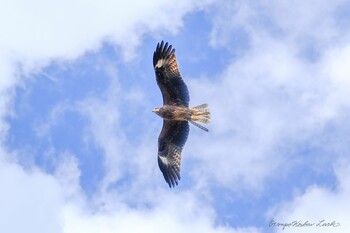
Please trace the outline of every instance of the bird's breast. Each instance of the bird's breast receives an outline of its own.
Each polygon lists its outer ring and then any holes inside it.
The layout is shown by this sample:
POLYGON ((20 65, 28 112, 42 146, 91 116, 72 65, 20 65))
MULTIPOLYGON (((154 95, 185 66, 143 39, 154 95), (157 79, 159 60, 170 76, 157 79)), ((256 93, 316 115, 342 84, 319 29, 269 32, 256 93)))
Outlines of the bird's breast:
POLYGON ((164 119, 171 120, 175 120, 179 121, 190 120, 191 118, 191 112, 189 108, 176 106, 165 106, 162 112, 162 116, 164 119))

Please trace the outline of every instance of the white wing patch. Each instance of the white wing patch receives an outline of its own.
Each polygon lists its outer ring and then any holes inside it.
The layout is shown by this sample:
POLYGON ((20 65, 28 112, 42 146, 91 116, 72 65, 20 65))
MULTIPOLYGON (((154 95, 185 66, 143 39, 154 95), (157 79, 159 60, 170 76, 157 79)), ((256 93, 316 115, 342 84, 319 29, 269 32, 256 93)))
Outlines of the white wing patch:
POLYGON ((167 157, 161 156, 159 156, 160 160, 162 161, 164 165, 168 166, 169 165, 169 161, 168 161, 167 157))
POLYGON ((156 63, 155 68, 161 68, 163 65, 165 61, 164 59, 160 59, 157 61, 157 65, 156 63))

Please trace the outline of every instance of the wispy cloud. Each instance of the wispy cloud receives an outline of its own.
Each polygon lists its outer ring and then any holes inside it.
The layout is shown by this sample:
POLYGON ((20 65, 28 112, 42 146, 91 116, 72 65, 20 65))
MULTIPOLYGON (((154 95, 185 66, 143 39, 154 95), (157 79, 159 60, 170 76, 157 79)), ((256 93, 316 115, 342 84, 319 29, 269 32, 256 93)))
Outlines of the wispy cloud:
POLYGON ((78 209, 67 206, 64 215, 65 223, 64 228, 65 232, 116 232, 114 231, 123 232, 178 232, 191 230, 191 232, 244 233, 255 233, 260 231, 254 228, 246 229, 234 229, 227 227, 219 226, 215 226, 211 211, 202 206, 189 194, 168 194, 159 196, 159 205, 153 209, 134 209, 127 207, 117 212, 110 212, 98 215, 88 214, 86 211, 82 212, 78 209))
POLYGON ((0 163, 1 170, 0 175, 0 183, 2 191, 0 195, 0 204, 3 208, 0 212, 0 223, 2 231, 13 232, 21 232, 25 231, 38 232, 60 232, 60 220, 57 214, 64 202, 61 194, 62 188, 53 177, 36 170, 32 171, 26 171, 21 167, 15 164, 2 161, 0 163), (22 224, 17 224, 19 220, 22 224))
POLYGON ((343 113, 342 109, 348 105, 348 91, 349 71, 343 63, 348 54, 347 44, 343 42, 340 50, 339 44, 332 41, 334 37, 341 38, 348 36, 347 32, 339 28, 333 28, 335 22, 334 11, 344 3, 341 1, 331 6, 325 1, 315 7, 308 3, 301 3, 291 9, 288 4, 276 3, 272 8, 270 3, 262 1, 254 3, 248 2, 235 2, 226 4, 214 17, 214 26, 212 36, 212 43, 228 47, 236 41, 235 33, 231 33, 227 28, 236 28, 246 32, 250 47, 245 48, 243 55, 233 60, 229 66, 219 75, 218 79, 204 78, 191 82, 191 89, 195 99, 208 99, 213 112, 212 124, 213 128, 212 136, 206 137, 198 136, 190 152, 201 163, 197 180, 209 175, 216 182, 222 182, 226 185, 240 190, 247 185, 253 187, 261 187, 263 181, 272 175, 282 172, 286 167, 294 167, 293 163, 288 156, 291 152, 289 148, 296 142, 301 140, 307 142, 308 138, 331 120, 343 113), (318 56, 316 60, 307 58, 308 53, 304 51, 305 46, 310 46, 304 38, 310 37, 317 45, 318 56))
MULTIPOLYGON (((269 212, 269 217, 280 223, 290 223, 294 221, 300 221, 303 223, 307 221, 315 225, 308 227, 299 227, 304 228, 309 232, 335 232, 339 230, 343 232, 349 231, 350 227, 347 220, 350 216, 347 210, 349 207, 349 195, 350 185, 347 177, 350 171, 349 168, 349 160, 340 159, 342 160, 337 161, 335 167, 334 167, 337 178, 337 183, 336 188, 332 190, 315 185, 310 186, 304 193, 295 196, 293 200, 290 201, 277 206, 269 212), (330 224, 335 221, 334 225, 330 224)), ((277 231, 275 232, 294 232, 296 227, 288 227, 284 230, 280 227, 275 227, 277 231)))

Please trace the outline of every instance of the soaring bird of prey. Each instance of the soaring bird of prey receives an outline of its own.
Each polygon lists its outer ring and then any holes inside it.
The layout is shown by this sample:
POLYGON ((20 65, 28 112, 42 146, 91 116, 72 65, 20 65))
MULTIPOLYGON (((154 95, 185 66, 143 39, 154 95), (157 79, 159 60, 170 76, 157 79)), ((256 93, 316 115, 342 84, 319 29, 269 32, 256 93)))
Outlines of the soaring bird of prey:
POLYGON ((201 122, 207 124, 210 120, 210 112, 206 103, 192 108, 189 107, 189 94, 188 89, 181 75, 176 60, 175 51, 170 44, 162 42, 158 43, 153 56, 153 64, 157 83, 161 91, 163 99, 163 106, 153 110, 156 114, 163 118, 163 126, 158 139, 158 165, 164 177, 170 188, 178 184, 180 177, 181 154, 189 133, 189 122, 207 132, 209 130, 196 122, 201 122))

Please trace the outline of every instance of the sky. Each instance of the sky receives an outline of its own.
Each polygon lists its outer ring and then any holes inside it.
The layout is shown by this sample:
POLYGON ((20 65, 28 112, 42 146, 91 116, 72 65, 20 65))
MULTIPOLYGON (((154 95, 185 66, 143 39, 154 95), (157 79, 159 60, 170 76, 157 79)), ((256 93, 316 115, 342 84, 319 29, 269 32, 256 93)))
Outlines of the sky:
POLYGON ((38 233, 185 232, 218 233, 317 232, 350 232, 350 205, 350 65, 350 2, 345 0, 276 1, 210 0, 90 1, 13 1, 0 1, 0 231, 11 233, 38 233), (191 125, 190 134, 182 154, 181 181, 175 189, 169 189, 157 165, 157 140, 163 121, 151 110, 162 105, 162 96, 156 83, 152 62, 153 50, 162 39, 175 47, 179 68, 190 92, 191 106, 209 103, 212 119, 207 133, 191 125))

